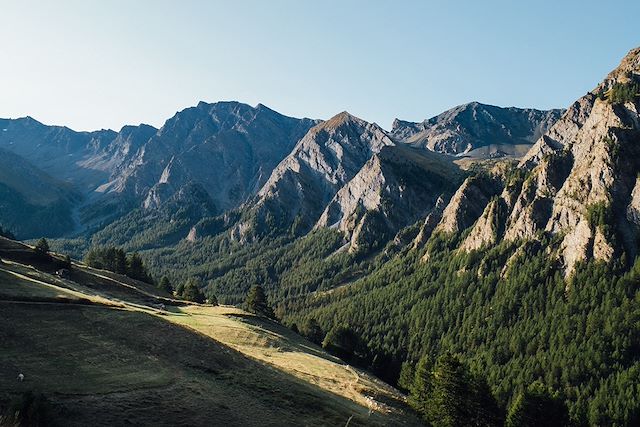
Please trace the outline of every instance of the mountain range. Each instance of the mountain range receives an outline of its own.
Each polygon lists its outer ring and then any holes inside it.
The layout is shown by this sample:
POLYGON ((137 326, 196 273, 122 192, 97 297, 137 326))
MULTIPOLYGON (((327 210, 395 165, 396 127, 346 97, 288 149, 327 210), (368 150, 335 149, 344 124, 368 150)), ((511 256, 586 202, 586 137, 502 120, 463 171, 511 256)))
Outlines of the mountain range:
POLYGON ((343 111, 328 120, 286 117, 260 104, 254 107, 235 102, 203 103, 176 113, 159 130, 143 124, 115 131, 76 132, 64 127, 46 126, 31 118, 0 120, 0 224, 21 238, 54 237, 53 248, 80 258, 93 246, 114 246, 140 252, 155 276, 167 275, 174 284, 197 276, 207 294, 226 304, 240 304, 253 283, 264 287, 280 321, 294 328, 313 319, 325 333, 347 325, 363 344, 349 355, 383 378, 401 386, 401 369, 418 369, 418 362, 452 351, 466 356, 476 369, 483 370, 499 404, 506 408, 516 394, 538 379, 564 392, 570 418, 578 424, 629 425, 640 418, 640 402, 623 391, 640 383, 638 308, 640 214, 640 50, 634 48, 605 79, 563 111, 503 108, 472 102, 418 123, 395 120, 391 132, 343 111))
MULTIPOLYGON (((419 156, 432 151, 453 155, 488 147, 493 150, 476 154, 483 157, 514 153, 523 145, 530 144, 558 118, 559 110, 545 112, 512 108, 505 109, 473 103, 458 107, 420 124, 396 121, 391 133, 344 112, 326 121, 286 117, 260 104, 254 107, 235 102, 202 103, 179 112, 159 129, 146 125, 126 126, 119 131, 76 132, 64 127, 44 125, 31 118, 0 120, 0 148, 17 156, 34 173, 47 175, 56 188, 46 191, 13 190, 28 199, 38 193, 59 193, 65 189, 74 192, 74 198, 64 197, 59 201, 65 213, 48 232, 22 230, 30 226, 14 224, 9 217, 0 217, 0 221, 16 229, 17 235, 28 238, 42 234, 52 237, 79 235, 98 229, 136 208, 157 209, 175 197, 185 197, 195 191, 207 196, 210 216, 233 210, 256 197, 260 206, 279 197, 295 197, 295 201, 281 200, 287 203, 286 222, 300 214, 308 227, 312 225, 340 188, 347 184, 383 146, 409 146, 423 150, 413 150, 419 156), (460 140, 467 141, 468 146, 461 150, 460 140)), ((1 183, 10 187, 15 178, 4 175, 1 183)))

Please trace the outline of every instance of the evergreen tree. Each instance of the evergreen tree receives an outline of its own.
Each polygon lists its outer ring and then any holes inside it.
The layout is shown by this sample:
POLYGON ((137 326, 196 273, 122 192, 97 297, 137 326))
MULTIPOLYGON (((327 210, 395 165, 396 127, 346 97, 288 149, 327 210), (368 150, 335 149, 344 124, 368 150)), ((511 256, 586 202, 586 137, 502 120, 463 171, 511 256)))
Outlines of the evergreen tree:
POLYGON ((302 325, 301 332, 307 339, 316 344, 321 345, 324 337, 324 333, 322 329, 315 318, 310 317, 305 319, 302 325))
POLYGON ((40 253, 45 254, 49 252, 50 248, 48 242, 45 238, 41 238, 36 244, 35 246, 35 250, 40 253))
POLYGON ((510 408, 506 421, 505 426, 510 427, 530 427, 543 425, 553 427, 560 427, 569 425, 569 417, 567 408, 561 396, 556 392, 552 391, 538 380, 527 387, 525 390, 518 394, 510 408))
POLYGON ((246 305, 249 312, 262 316, 273 318, 274 314, 272 308, 268 304, 266 295, 262 286, 258 285, 254 285, 250 290, 247 296, 246 305))
POLYGON ((207 304, 214 305, 216 306, 219 305, 217 297, 215 294, 210 293, 207 298, 206 301, 207 304))
POLYGON ((126 275, 134 279, 149 283, 153 282, 151 278, 147 271, 143 261, 140 255, 136 252, 129 256, 129 257, 126 261, 126 275))
POLYGON ((427 419, 433 426, 452 427, 473 425, 475 409, 473 399, 473 390, 471 378, 465 367, 458 358, 447 352, 438 359, 432 376, 431 391, 427 392, 426 407, 427 419))
POLYGON ((401 366, 399 377, 397 383, 399 389, 403 391, 408 393, 412 388, 414 382, 415 372, 414 366, 410 363, 405 361, 401 366))
POLYGON ((187 280, 181 290, 180 296, 185 300, 194 302, 199 303, 205 303, 205 297, 201 289, 202 285, 198 279, 194 277, 187 280))
POLYGON ((357 361, 362 354, 362 350, 363 348, 360 337, 348 326, 344 324, 339 324, 333 326, 326 335, 322 343, 322 347, 331 353, 347 361, 357 361))
POLYGON ((404 376, 403 380, 404 386, 410 391, 409 402, 412 407, 426 419, 428 419, 428 405, 429 397, 433 390, 433 383, 432 362, 427 356, 423 356, 419 361, 415 369, 404 366, 411 366, 407 364, 403 365, 404 376), (413 371, 413 378, 410 382, 408 377, 413 371))
POLYGON ((504 420, 504 415, 485 378, 479 374, 473 375, 473 388, 474 403, 473 405, 475 413, 473 425, 480 427, 481 426, 491 427, 492 426, 503 426, 504 420))
MULTIPOLYGON (((113 255, 113 271, 119 274, 123 274, 128 275, 133 278, 137 278, 130 274, 129 261, 127 258, 126 253, 121 249, 115 249, 113 255)), ((141 258, 139 261, 142 266, 141 258)), ((135 268, 140 268, 139 266, 135 268)))
POLYGON ((157 286, 160 290, 164 291, 170 294, 173 292, 173 288, 169 279, 167 276, 163 276, 157 286))

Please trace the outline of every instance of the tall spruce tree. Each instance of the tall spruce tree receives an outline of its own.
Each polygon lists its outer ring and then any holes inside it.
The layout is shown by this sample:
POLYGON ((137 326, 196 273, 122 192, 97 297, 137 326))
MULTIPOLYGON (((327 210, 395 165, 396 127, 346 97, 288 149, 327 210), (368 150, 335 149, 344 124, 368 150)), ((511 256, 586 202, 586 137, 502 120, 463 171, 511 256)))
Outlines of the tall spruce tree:
POLYGON ((258 285, 254 285, 250 290, 247 296, 246 305, 249 312, 262 316, 270 318, 274 318, 274 313, 272 308, 268 304, 266 295, 262 286, 258 285))
POLYGON ((474 418, 473 402, 471 398, 473 391, 471 378, 467 370, 458 357, 447 352, 438 359, 433 373, 432 384, 432 391, 428 393, 427 408, 428 419, 433 426, 451 427, 467 425, 472 425, 474 418))
POLYGON ((559 393, 552 391, 538 380, 530 385, 516 396, 510 408, 506 421, 505 426, 510 427, 530 427, 543 425, 553 427, 560 427, 569 425, 569 414, 564 400, 559 393))
MULTIPOLYGON (((432 393, 433 375, 433 364, 431 360, 428 356, 423 356, 419 361, 414 370, 403 366, 406 376, 408 371, 414 371, 413 379, 410 383, 405 385, 408 389, 410 393, 409 398, 409 402, 412 407, 426 419, 428 419, 428 404, 430 393, 432 393)), ((407 379, 402 380, 406 383, 407 379)))
POLYGON ((50 248, 48 242, 45 238, 40 238, 42 239, 39 239, 35 246, 35 250, 40 253, 45 254, 49 252, 50 248))

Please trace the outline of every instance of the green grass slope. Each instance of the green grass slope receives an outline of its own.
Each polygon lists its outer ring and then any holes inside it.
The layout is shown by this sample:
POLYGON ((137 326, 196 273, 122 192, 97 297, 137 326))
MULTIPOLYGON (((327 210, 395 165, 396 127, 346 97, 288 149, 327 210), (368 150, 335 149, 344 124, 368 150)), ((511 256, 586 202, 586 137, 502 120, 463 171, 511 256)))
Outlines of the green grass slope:
POLYGON ((418 425, 416 419, 406 411, 401 396, 393 389, 346 365, 277 324, 255 317, 235 308, 185 305, 157 292, 147 285, 116 275, 75 264, 65 278, 54 275, 57 265, 55 257, 36 254, 30 247, 0 238, 0 414, 4 412, 26 392, 42 393, 48 401, 47 417, 56 425, 72 426, 97 425, 225 425, 229 426, 418 425), (25 376, 24 381, 17 380, 19 372, 25 376))

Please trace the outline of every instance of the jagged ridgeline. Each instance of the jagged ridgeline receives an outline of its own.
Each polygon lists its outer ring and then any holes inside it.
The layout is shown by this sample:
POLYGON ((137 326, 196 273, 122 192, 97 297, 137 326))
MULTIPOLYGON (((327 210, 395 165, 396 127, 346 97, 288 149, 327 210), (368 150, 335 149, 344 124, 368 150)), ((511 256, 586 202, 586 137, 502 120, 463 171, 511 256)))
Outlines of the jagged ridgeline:
MULTIPOLYGON (((140 125, 116 132, 75 133, 65 128, 49 128, 30 119, 3 122, 0 147, 26 159, 34 170, 32 176, 47 176, 47 201, 26 198, 34 191, 5 174, 0 180, 26 207, 63 201, 60 235, 76 238, 52 242, 52 247, 81 256, 93 246, 116 245, 128 251, 139 251, 155 276, 167 275, 173 284, 197 276, 205 286, 205 292, 226 304, 241 304, 252 285, 262 285, 281 322, 331 346, 345 337, 359 345, 339 347, 341 356, 395 384, 402 372, 430 372, 454 368, 487 383, 485 395, 496 396, 498 412, 523 405, 523 398, 547 390, 566 407, 573 423, 599 425, 632 425, 640 422, 640 311, 638 245, 640 234, 640 49, 634 49, 598 86, 564 110, 543 111, 465 104, 419 124, 396 120, 392 132, 344 112, 326 121, 285 117, 259 104, 256 108, 237 103, 202 104, 175 114, 160 130, 140 125)), ((22 231, 13 217, 3 213, 4 227, 31 238, 36 231, 22 231)), ((416 389, 410 375, 406 388, 416 389)), ((438 417, 425 409, 428 421, 438 417)))

